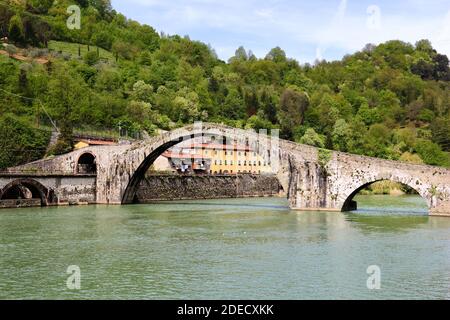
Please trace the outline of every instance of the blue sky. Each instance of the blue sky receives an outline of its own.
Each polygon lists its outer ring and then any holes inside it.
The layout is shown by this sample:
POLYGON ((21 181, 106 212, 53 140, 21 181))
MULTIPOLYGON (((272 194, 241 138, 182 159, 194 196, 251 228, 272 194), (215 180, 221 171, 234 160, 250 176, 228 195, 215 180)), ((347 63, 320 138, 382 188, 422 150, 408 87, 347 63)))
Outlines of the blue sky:
POLYGON ((113 7, 127 17, 152 26, 158 31, 170 34, 189 35, 191 39, 198 40, 210 44, 216 51, 221 59, 225 60, 234 55, 235 50, 242 45, 248 50, 252 50, 257 57, 264 57, 271 48, 279 46, 285 50, 288 56, 296 59, 301 63, 314 62, 317 58, 331 60, 341 59, 344 55, 362 49, 366 43, 379 43, 387 40, 398 39, 414 43, 418 40, 428 38, 439 52, 450 55, 450 0, 405 0, 401 1, 385 0, 316 0, 312 1, 276 0, 112 0, 113 7))

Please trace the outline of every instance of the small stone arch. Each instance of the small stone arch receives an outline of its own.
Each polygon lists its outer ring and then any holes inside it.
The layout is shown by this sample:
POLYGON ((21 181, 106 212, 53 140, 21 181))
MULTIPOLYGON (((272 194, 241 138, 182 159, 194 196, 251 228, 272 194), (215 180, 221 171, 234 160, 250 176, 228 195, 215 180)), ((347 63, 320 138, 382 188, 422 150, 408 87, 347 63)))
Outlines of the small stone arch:
POLYGON ((75 174, 97 174, 97 160, 95 155, 91 152, 84 152, 78 157, 75 168, 75 174))
POLYGON ((56 198, 54 192, 43 185, 39 182, 33 179, 19 179, 10 183, 0 190, 0 200, 25 199, 41 199, 41 206, 46 206, 56 202, 56 198))
POLYGON ((428 194, 421 189, 416 186, 408 180, 397 178, 399 177, 389 177, 387 178, 379 178, 371 180, 367 182, 362 183, 359 187, 353 188, 353 191, 347 192, 343 199, 345 199, 341 207, 341 211, 345 212, 357 210, 357 202, 353 200, 356 195, 361 191, 373 184, 377 182, 384 181, 390 181, 399 183, 407 186, 414 190, 426 201, 429 212, 432 208, 432 204, 428 194))

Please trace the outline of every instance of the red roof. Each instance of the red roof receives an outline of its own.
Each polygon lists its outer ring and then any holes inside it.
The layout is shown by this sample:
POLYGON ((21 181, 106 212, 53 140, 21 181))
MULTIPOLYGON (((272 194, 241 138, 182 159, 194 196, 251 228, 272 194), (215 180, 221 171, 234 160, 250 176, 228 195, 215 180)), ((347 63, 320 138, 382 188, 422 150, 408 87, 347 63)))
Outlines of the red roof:
POLYGON ((253 151, 249 146, 245 146, 234 144, 235 145, 219 144, 190 144, 192 145, 183 146, 183 148, 188 148, 193 149, 198 148, 216 150, 223 150, 238 151, 242 151, 253 152, 253 151))
POLYGON ((182 159, 210 159, 209 157, 205 157, 199 154, 191 154, 175 152, 167 151, 163 153, 163 156, 167 158, 182 159))
POLYGON ((79 140, 79 142, 83 142, 89 145, 93 145, 94 146, 99 145, 97 146, 108 145, 117 145, 117 143, 113 141, 95 140, 90 140, 81 139, 83 140, 79 140))

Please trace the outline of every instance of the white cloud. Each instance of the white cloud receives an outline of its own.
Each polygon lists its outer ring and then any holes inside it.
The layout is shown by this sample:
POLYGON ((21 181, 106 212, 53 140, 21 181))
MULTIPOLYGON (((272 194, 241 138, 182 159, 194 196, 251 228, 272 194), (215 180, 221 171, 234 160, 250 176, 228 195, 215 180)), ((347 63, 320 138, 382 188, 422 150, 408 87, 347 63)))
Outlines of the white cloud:
POLYGON ((365 7, 357 0, 336 0, 332 2, 320 0, 312 2, 289 0, 230 0, 226 1, 210 0, 129 0, 125 1, 113 0, 113 6, 126 13, 130 11, 130 17, 153 26, 158 30, 172 34, 189 35, 193 38, 209 43, 214 47, 221 58, 227 60, 241 44, 252 50, 258 56, 263 56, 273 47, 278 45, 286 50, 287 54, 304 62, 305 58, 312 62, 318 53, 327 59, 339 59, 338 53, 350 53, 363 48, 366 43, 378 43, 394 39, 413 42, 423 38, 429 38, 437 50, 450 56, 450 14, 448 0, 405 0, 402 6, 383 0, 368 2, 365 7), (380 8, 380 18, 374 23, 368 25, 368 18, 374 18, 374 8, 380 8))

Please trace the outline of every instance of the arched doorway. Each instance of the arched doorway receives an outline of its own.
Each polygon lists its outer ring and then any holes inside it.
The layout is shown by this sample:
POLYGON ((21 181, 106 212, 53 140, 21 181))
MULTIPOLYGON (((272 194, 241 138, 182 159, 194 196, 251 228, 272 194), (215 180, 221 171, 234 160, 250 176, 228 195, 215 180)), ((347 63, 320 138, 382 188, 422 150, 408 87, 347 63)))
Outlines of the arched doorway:
POLYGON ((361 210, 371 210, 384 207, 387 210, 396 212, 409 211, 416 213, 429 213, 429 204, 425 195, 422 194, 414 188, 407 184, 393 180, 383 179, 378 180, 365 183, 351 193, 346 199, 342 207, 342 212, 347 212, 361 210))
POLYGON ((54 201, 54 197, 53 192, 49 190, 44 186, 36 180, 28 179, 19 179, 10 183, 3 188, 0 192, 0 201, 9 200, 14 200, 32 203, 31 202, 40 204, 42 206, 46 206, 54 201))
POLYGON ((97 174, 97 170, 96 157, 91 153, 83 153, 79 158, 77 162, 76 169, 76 174, 97 174))

